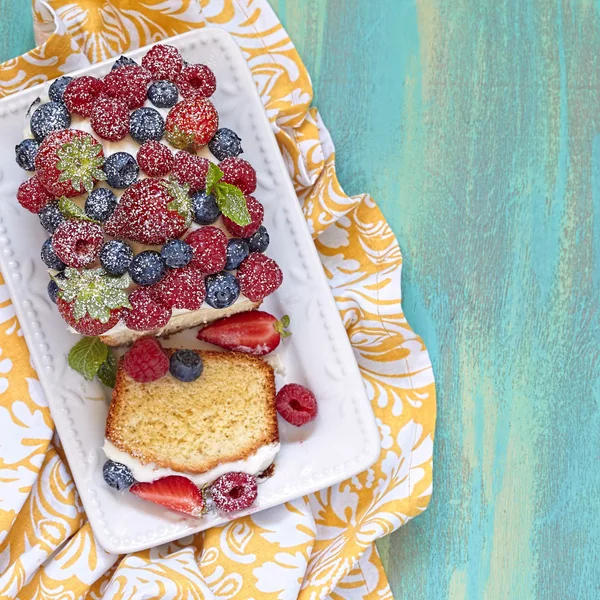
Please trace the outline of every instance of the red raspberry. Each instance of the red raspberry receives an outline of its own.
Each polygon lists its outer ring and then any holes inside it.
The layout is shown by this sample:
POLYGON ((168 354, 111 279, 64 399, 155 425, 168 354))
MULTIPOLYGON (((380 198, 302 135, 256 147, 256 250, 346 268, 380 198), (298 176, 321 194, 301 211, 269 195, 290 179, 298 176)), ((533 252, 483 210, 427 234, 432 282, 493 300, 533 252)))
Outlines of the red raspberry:
POLYGON ((245 226, 241 226, 224 216, 223 217, 223 223, 231 234, 236 237, 246 238, 250 237, 256 233, 261 225, 264 217, 264 209, 261 203, 252 196, 246 195, 246 203, 251 219, 251 223, 245 226))
POLYGON ((241 292, 250 300, 256 302, 261 300, 272 293, 279 288, 283 279, 283 275, 280 268, 274 260, 260 253, 251 253, 250 256, 243 261, 238 270, 237 275, 240 285, 241 292))
POLYGON ((60 224, 53 235, 52 242, 53 249, 58 257, 67 265, 75 268, 84 267, 94 262, 97 258, 104 242, 104 238, 102 228, 98 224, 87 221, 76 219, 70 219, 60 224))
POLYGON ((219 122, 217 110, 209 100, 196 96, 177 103, 170 111, 167 117, 165 127, 165 134, 167 141, 177 148, 195 151, 206 145, 212 139, 218 128, 219 122))
POLYGON ((220 477, 212 484, 210 489, 212 498, 217 508, 222 511, 227 512, 231 512, 244 509, 250 507, 255 501, 257 497, 257 482, 255 477, 249 474, 241 472, 230 472, 220 477))
POLYGON ((231 184, 236 186, 245 194, 251 194, 256 190, 257 182, 256 172, 249 162, 243 159, 236 157, 228 157, 219 163, 219 167, 223 172, 222 182, 231 184))
POLYGON ((64 92, 63 99, 70 113, 71 112, 86 117, 90 116, 95 103, 103 91, 104 85, 101 80, 90 76, 84 76, 72 80, 67 86, 64 92))
POLYGON ((137 161, 140 168, 150 177, 164 177, 172 170, 175 160, 171 151, 168 147, 157 141, 152 140, 144 143, 137 152, 137 161))
POLYGON ((171 310, 158 303, 149 290, 145 288, 138 288, 130 294, 129 299, 132 309, 124 309, 124 321, 128 328, 137 331, 148 331, 164 327, 168 322, 171 316, 171 310))
POLYGON ((175 154, 175 165, 173 171, 175 178, 181 183, 186 183, 190 185, 190 193, 206 188, 206 178, 208 171, 210 162, 205 158, 199 157, 185 150, 181 150, 175 154))
POLYGON ((208 66, 199 64, 191 65, 184 68, 177 79, 177 85, 182 96, 186 98, 196 96, 207 98, 213 95, 216 90, 216 79, 214 73, 208 66))
POLYGON ((94 337, 105 333, 118 324, 122 313, 122 309, 113 309, 107 324, 92 318, 87 314, 79 320, 75 319, 73 312, 73 308, 74 302, 68 302, 59 297, 57 300, 57 306, 60 313, 64 320, 74 329, 82 335, 94 337))
POLYGON ((276 407, 278 412, 286 421, 295 426, 299 427, 315 419, 317 415, 318 410, 316 398, 312 392, 304 386, 292 383, 284 386, 276 395, 276 407))
POLYGON ((147 89, 149 83, 151 79, 149 73, 144 69, 136 65, 132 65, 113 70, 104 77, 104 94, 111 97, 120 99, 131 109, 139 108, 143 106, 146 99, 147 89))
POLYGON ((206 274, 212 274, 217 273, 224 269, 226 262, 227 236, 221 229, 211 226, 205 226, 190 233, 185 240, 193 248, 194 254, 191 264, 206 274))
POLYGON ((104 97, 97 100, 92 110, 90 120, 92 129, 100 137, 110 141, 118 141, 124 138, 129 132, 129 110, 126 104, 122 101, 115 98, 104 97))
POLYGON ((145 383, 157 380, 164 376, 169 370, 169 359, 157 339, 150 337, 145 337, 136 341, 130 349, 125 354, 123 358, 123 366, 125 370, 136 382, 145 383))
POLYGON ((168 308, 175 308, 193 310, 197 310, 201 308, 206 295, 206 289, 204 279, 204 275, 201 270, 191 264, 183 268, 174 269, 168 272, 166 276, 157 284, 149 288, 155 298, 163 305, 168 308))
POLYGON ((39 213, 50 201, 54 199, 54 196, 47 191, 42 185, 37 175, 36 175, 20 184, 17 193, 17 200, 24 208, 35 214, 39 213))
POLYGON ((183 67, 183 59, 178 49, 169 45, 157 44, 148 51, 146 55, 142 58, 142 66, 149 71, 154 80, 169 80, 175 82, 183 67))

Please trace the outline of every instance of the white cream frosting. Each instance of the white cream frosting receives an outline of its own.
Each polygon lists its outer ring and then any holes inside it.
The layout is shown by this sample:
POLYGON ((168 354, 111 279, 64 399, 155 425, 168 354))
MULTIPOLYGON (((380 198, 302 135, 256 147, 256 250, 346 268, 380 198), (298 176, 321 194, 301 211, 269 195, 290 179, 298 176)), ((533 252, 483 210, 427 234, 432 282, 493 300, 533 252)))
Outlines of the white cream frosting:
POLYGON ((109 459, 127 466, 131 471, 136 480, 142 482, 149 482, 172 475, 178 475, 187 477, 199 487, 212 482, 222 475, 231 472, 242 472, 257 476, 271 465, 280 448, 279 443, 265 445, 259 448, 257 452, 245 459, 237 461, 222 463, 210 470, 199 474, 176 471, 171 469, 158 467, 153 463, 143 464, 140 460, 117 448, 106 439, 102 450, 109 459))

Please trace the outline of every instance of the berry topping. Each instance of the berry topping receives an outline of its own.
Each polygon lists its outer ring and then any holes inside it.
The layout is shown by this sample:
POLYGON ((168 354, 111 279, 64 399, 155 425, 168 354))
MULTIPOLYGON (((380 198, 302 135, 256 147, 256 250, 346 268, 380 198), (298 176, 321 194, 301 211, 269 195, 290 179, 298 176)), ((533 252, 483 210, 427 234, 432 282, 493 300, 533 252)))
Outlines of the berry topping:
POLYGON ((244 260, 249 256, 249 248, 248 244, 245 240, 238 238, 232 238, 228 240, 226 254, 226 263, 224 268, 229 271, 237 269, 242 262, 244 260))
POLYGON ((131 154, 124 152, 116 152, 108 157, 105 161, 104 166, 104 171, 106 175, 106 180, 109 185, 115 188, 122 189, 129 187, 137 180, 139 172, 139 168, 135 159, 131 154))
POLYGON ((92 110, 90 120, 91 126, 95 133, 102 138, 111 141, 118 141, 124 138, 127 134, 129 130, 129 110, 127 106, 123 101, 116 98, 103 97, 96 102, 92 110))
POLYGON ((203 364, 200 355, 195 351, 188 349, 181 349, 174 352, 170 359, 169 370, 172 376, 181 381, 186 382, 192 382, 199 378, 203 370, 203 364))
POLYGON ((32 133, 37 140, 41 142, 50 133, 56 131, 66 129, 71 125, 71 117, 65 105, 60 102, 49 102, 39 106, 34 112, 30 121, 30 128, 32 133))
POLYGON ((64 76, 55 80, 50 86, 48 92, 50 100, 56 102, 63 102, 63 98, 64 92, 66 88, 73 78, 69 76, 64 76))
POLYGON ((44 263, 48 268, 53 269, 60 271, 64 270, 66 266, 56 254, 53 248, 52 243, 52 238, 47 238, 44 242, 42 246, 41 253, 41 258, 44 263))
POLYGON ((94 105, 96 101, 100 96, 104 89, 104 83, 100 80, 94 77, 88 76, 84 76, 71 80, 66 87, 63 94, 63 100, 69 112, 86 117, 90 116, 94 105))
POLYGON ((47 232, 53 234, 58 226, 65 221, 65 218, 58 207, 58 202, 50 202, 38 213, 41 224, 47 232))
POLYGON ((223 173, 222 182, 228 183, 237 187, 246 195, 251 194, 256 190, 257 182, 256 172, 249 162, 243 159, 235 157, 225 159, 218 164, 223 173))
POLYGON ((166 80, 175 81, 181 72, 183 65, 183 59, 178 49, 170 45, 156 44, 147 53, 142 60, 142 66, 149 71, 154 80, 166 80))
POLYGON ((192 264, 201 270, 206 274, 212 274, 221 271, 225 266, 226 260, 227 238, 224 232, 216 227, 208 226, 193 231, 188 235, 185 241, 193 248, 194 254, 192 264))
POLYGON ((183 234, 190 224, 191 201, 184 187, 172 181, 168 182, 158 179, 144 179, 134 184, 124 192, 112 216, 105 225, 105 230, 108 235, 125 238, 149 245, 160 245, 183 234))
POLYGON ((17 193, 17 199, 20 205, 31 212, 37 214, 54 198, 52 194, 47 191, 42 185, 40 180, 37 175, 20 184, 17 193))
POLYGON ((181 183, 185 183, 189 184, 191 193, 206 188, 206 179, 210 162, 205 158, 199 157, 186 151, 182 150, 175 154, 175 164, 173 170, 174 177, 181 183))
POLYGON ((92 219, 102 222, 105 222, 112 214, 117 204, 117 200, 115 194, 108 188, 100 187, 95 189, 90 193, 85 202, 85 214, 92 219))
POLYGON ((67 265, 73 267, 84 267, 94 262, 97 258, 101 247, 104 241, 103 233, 101 227, 97 224, 87 221, 76 219, 70 219, 58 226, 53 236, 53 240, 52 245, 57 256, 67 265))
POLYGON ((278 347, 282 337, 287 337, 291 334, 285 330, 289 323, 289 317, 285 316, 279 321, 272 315, 263 311, 256 310, 226 317, 209 324, 199 331, 197 335, 198 339, 229 350, 253 354, 262 356, 270 353, 278 347))
POLYGON ((154 299, 150 291, 146 288, 138 288, 130 294, 129 299, 132 309, 124 311, 124 321, 128 328, 138 331, 148 331, 164 327, 168 322, 171 316, 171 310, 167 308, 154 299))
POLYGON ((160 281, 166 275, 166 268, 161 256, 158 252, 151 250, 146 250, 134 256, 129 267, 129 274, 134 282, 139 285, 146 286, 152 285, 160 281))
POLYGON ((166 265, 171 268, 182 268, 189 264, 192 259, 193 253, 192 247, 187 243, 177 238, 166 243, 161 250, 161 256, 166 265))
POLYGON ((86 314, 79 319, 74 316, 74 301, 68 302, 60 297, 57 300, 57 306, 60 313, 69 326, 76 330, 80 334, 93 337, 101 335, 111 329, 119 322, 121 314, 121 309, 111 311, 109 320, 105 323, 86 314))
POLYGON ((175 84, 167 80, 160 80, 153 83, 148 90, 148 98, 157 108, 170 108, 176 104, 178 100, 178 90, 175 84))
POLYGON ((214 106, 210 101, 200 97, 194 97, 180 102, 171 109, 166 120, 166 140, 177 148, 186 150, 195 151, 207 144, 212 138, 218 128, 218 114, 214 106))
POLYGON ((111 487, 120 491, 125 490, 135 483, 135 480, 131 472, 128 467, 121 463, 116 462, 109 460, 105 462, 103 469, 103 477, 106 483, 111 487))
POLYGON ((198 191, 192 195, 192 217, 195 222, 201 225, 209 225, 214 223, 221 214, 215 198, 212 194, 207 194, 206 191, 198 191))
POLYGON ((150 81, 150 74, 142 68, 136 65, 122 67, 112 71, 104 77, 104 94, 110 97, 122 100, 128 108, 133 109, 142 107, 145 101, 147 92, 147 87, 150 81))
POLYGON ((257 482, 255 477, 249 474, 241 472, 230 472, 220 477, 212 484, 210 489, 212 498, 217 508, 224 512, 232 512, 244 509, 250 507, 255 501, 257 497, 257 482))
POLYGON ((161 139, 164 134, 165 126, 164 120, 160 113, 155 109, 150 107, 143 107, 134 111, 130 116, 129 133, 138 143, 142 144, 148 141, 153 140, 157 141, 161 139))
POLYGON ((285 385, 277 394, 276 399, 276 407, 278 412, 284 420, 297 427, 301 426, 315 419, 318 411, 316 398, 312 392, 304 386, 294 383, 285 385))
POLYGON ((129 66, 139 66, 134 60, 128 57, 124 56, 120 56, 115 62, 111 68, 111 71, 124 67, 129 66))
POLYGON ((51 279, 48 284, 47 287, 47 292, 49 297, 54 304, 58 303, 57 302, 58 296, 60 289, 58 285, 55 281, 51 279))
POLYGON ((236 157, 243 152, 241 145, 241 139, 233 130, 226 128, 222 128, 217 131, 212 139, 208 144, 210 152, 214 155, 217 160, 222 161, 228 158, 236 157))
POLYGON ((255 233, 247 239, 250 251, 251 252, 258 252, 260 253, 265 252, 269 244, 270 238, 267 230, 262 224, 255 233))
POLYGON ((214 275, 210 275, 205 279, 206 291, 206 302, 212 307, 218 309, 225 308, 234 304, 239 296, 240 290, 240 285, 235 276, 227 272, 223 271, 214 275))
POLYGON ((195 64, 184 67, 177 79, 177 84, 182 95, 186 98, 197 96, 207 98, 213 95, 216 90, 216 79, 214 73, 208 66, 200 64, 195 64))
POLYGON ((256 233, 262 223, 264 216, 264 209, 261 203, 252 196, 246 195, 245 197, 247 209, 251 220, 250 224, 243 226, 239 225, 230 219, 224 216, 222 221, 232 235, 243 238, 248 238, 256 233))
POLYGON ((190 515, 196 517, 201 517, 205 511, 205 502, 201 491, 192 481, 182 476, 172 475, 157 480, 150 483, 144 482, 136 483, 130 488, 130 492, 142 499, 164 506, 172 510, 190 515))
POLYGON ((136 341, 130 349, 125 354, 123 358, 123 366, 128 375, 133 378, 136 382, 142 383, 146 383, 158 380, 165 375, 169 370, 169 360, 157 338, 145 337, 136 341))
POLYGON ((40 144, 36 139, 28 138, 19 143, 15 148, 15 159, 18 165, 23 169, 29 171, 35 171, 35 158, 39 149, 40 144))
POLYGON ((111 275, 116 276, 122 275, 127 272, 134 256, 134 252, 130 246, 124 242, 117 240, 110 240, 103 245, 99 257, 101 266, 111 275))
POLYGON ((280 268, 274 260, 260 253, 251 253, 249 257, 240 265, 237 274, 240 284, 242 293, 252 301, 259 301, 271 294, 281 286, 283 275, 280 268))
POLYGON ((204 281, 204 274, 198 269, 190 265, 185 267, 176 269, 169 271, 162 281, 151 288, 152 295, 163 305, 168 308, 174 308, 192 310, 197 310, 201 308, 206 295, 206 289, 204 281))
POLYGON ((166 146, 156 141, 152 140, 143 144, 140 148, 137 154, 137 161, 141 170, 151 177, 163 177, 169 174, 173 167, 175 161, 171 150, 166 146))

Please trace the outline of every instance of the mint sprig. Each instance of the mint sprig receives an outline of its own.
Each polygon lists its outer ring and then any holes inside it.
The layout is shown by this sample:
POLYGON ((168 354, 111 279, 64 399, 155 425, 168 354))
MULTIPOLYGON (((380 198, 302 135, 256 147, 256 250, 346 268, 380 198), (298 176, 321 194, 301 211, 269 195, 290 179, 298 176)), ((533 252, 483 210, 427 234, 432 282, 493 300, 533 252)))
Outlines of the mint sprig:
POLYGON ((231 184, 221 182, 224 173, 216 164, 210 163, 206 179, 206 193, 214 197, 221 212, 227 217, 240 226, 245 226, 251 223, 251 218, 247 208, 245 196, 239 188, 231 184))
POLYGON ((69 366, 81 374, 89 381, 93 380, 100 368, 107 359, 109 351, 109 347, 96 337, 84 337, 73 346, 68 356, 68 362, 69 366))
POLYGON ((77 219, 91 222, 96 223, 100 222, 89 217, 81 207, 73 201, 63 196, 58 200, 58 207, 63 216, 68 219, 77 219))
POLYGON ((117 366, 117 362, 115 357, 113 353, 109 349, 106 360, 100 367, 97 373, 97 377, 102 383, 108 387, 114 387, 116 382, 117 366))

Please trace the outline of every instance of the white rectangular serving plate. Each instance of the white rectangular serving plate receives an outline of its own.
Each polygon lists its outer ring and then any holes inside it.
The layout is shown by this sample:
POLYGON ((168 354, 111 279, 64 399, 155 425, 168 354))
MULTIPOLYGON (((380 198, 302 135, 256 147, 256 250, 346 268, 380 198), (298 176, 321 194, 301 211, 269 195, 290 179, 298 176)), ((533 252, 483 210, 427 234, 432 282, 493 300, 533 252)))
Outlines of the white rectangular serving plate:
MULTIPOLYGON (((47 86, 41 85, 0 100, 1 155, 0 202, 0 265, 82 501, 97 540, 110 553, 127 553, 164 543, 285 502, 341 482, 371 466, 380 454, 380 440, 374 417, 356 361, 320 261, 246 61, 231 36, 225 31, 206 27, 164 41, 177 47, 188 62, 208 64, 215 72, 218 86, 213 99, 220 116, 220 126, 230 127, 243 138, 244 155, 257 170, 258 186, 255 196, 265 205, 265 224, 272 237, 267 253, 278 261, 284 273, 284 284, 262 306, 271 313, 290 316, 293 335, 284 342, 280 354, 286 373, 278 378, 278 387, 287 382, 301 383, 314 391, 320 405, 317 420, 299 429, 280 420, 281 451, 277 457, 274 475, 259 486, 258 502, 250 509, 227 518, 212 511, 201 519, 190 518, 108 487, 102 477, 104 428, 111 392, 97 381, 89 382, 68 367, 67 354, 78 338, 69 332, 46 292, 48 275, 39 253, 46 235, 36 216, 21 208, 15 198, 19 184, 29 176, 14 163, 14 147, 23 137, 25 113, 32 102, 47 86)), ((191 346, 196 342, 192 331, 170 337, 169 346, 191 346)), ((103 76, 110 68, 112 59, 72 74, 103 76)), ((126 54, 139 61, 148 47, 126 54)))

